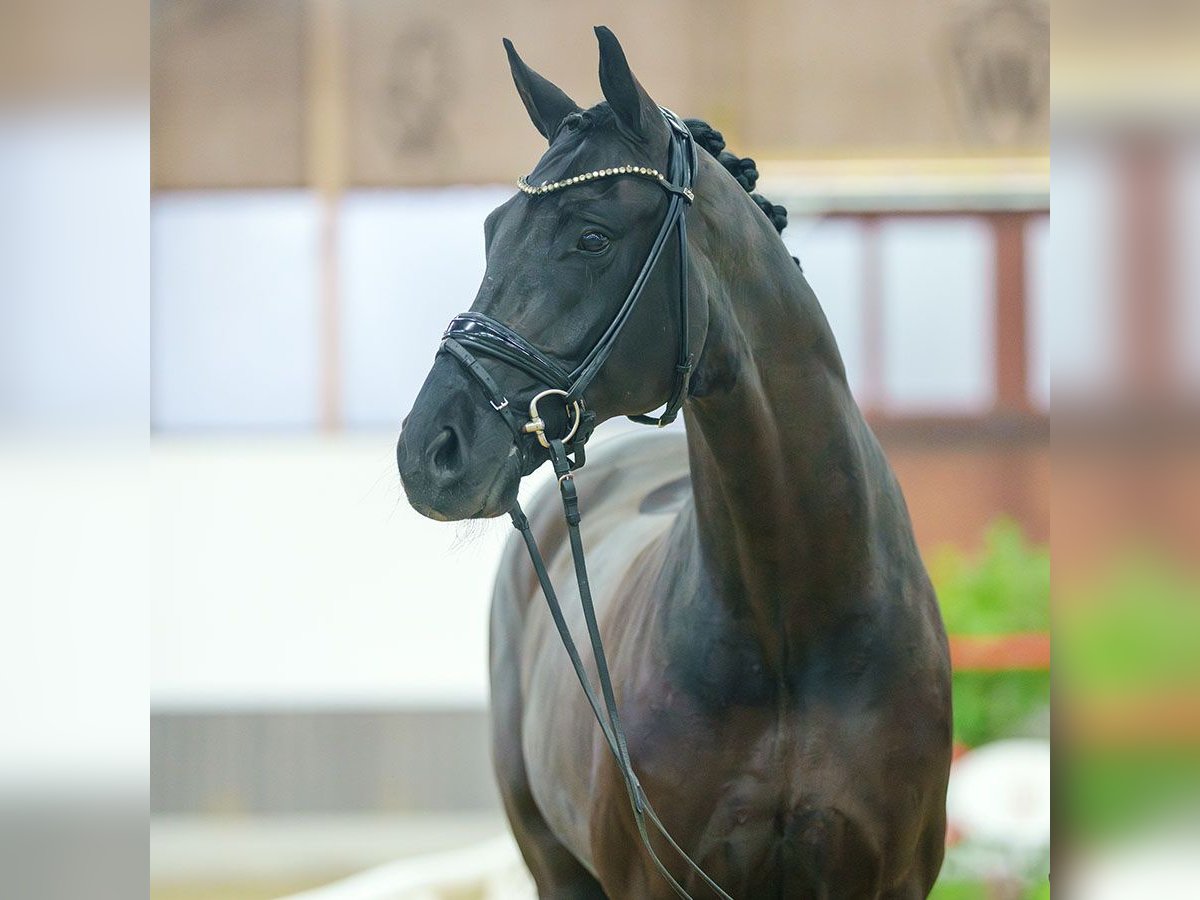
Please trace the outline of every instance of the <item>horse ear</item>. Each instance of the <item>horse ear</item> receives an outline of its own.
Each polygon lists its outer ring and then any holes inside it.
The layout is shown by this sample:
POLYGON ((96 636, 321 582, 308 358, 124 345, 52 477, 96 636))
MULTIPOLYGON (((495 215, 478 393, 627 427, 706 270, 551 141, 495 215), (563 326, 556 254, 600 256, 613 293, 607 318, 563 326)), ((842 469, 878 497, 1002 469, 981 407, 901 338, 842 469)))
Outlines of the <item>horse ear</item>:
POLYGON ((599 79, 603 93, 614 113, 621 128, 633 137, 645 141, 666 128, 659 108, 633 75, 621 45, 611 30, 604 26, 596 26, 594 30, 599 44, 599 79))
POLYGON ((571 113, 580 111, 580 107, 558 87, 528 67, 517 53, 512 42, 504 37, 503 42, 516 88, 534 125, 547 140, 551 140, 563 118, 571 113))

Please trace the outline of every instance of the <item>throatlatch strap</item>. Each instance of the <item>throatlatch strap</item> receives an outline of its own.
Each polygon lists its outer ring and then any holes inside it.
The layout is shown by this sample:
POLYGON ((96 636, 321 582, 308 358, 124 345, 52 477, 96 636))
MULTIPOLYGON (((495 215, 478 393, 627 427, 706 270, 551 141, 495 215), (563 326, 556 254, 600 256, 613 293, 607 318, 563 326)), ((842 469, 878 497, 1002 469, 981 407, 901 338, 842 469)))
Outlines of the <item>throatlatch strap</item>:
POLYGON ((621 724, 607 660, 593 603, 579 527, 581 519, 571 467, 561 440, 551 440, 550 456, 559 484, 582 608, 596 665, 604 706, 604 711, 587 674, 527 518, 517 503, 509 512, 516 529, 521 533, 554 622, 580 684, 626 785, 636 825, 643 844, 655 867, 679 897, 691 900, 691 896, 666 867, 652 846, 647 825, 647 819, 687 865, 723 900, 733 900, 676 842, 661 821, 646 795, 633 768, 624 731, 621 724))

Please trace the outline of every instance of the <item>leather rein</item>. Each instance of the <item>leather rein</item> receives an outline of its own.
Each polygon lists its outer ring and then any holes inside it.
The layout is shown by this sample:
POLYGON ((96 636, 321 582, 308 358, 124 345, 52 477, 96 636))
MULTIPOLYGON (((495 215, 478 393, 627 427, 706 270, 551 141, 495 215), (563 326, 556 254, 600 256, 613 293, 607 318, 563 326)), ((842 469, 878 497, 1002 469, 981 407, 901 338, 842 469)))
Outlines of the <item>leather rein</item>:
POLYGON ((686 210, 694 198, 692 189, 697 167, 696 147, 688 128, 671 110, 661 110, 671 132, 669 174, 645 167, 617 166, 534 186, 521 177, 516 185, 526 195, 536 197, 603 178, 631 176, 654 180, 669 196, 668 209, 644 263, 616 315, 596 344, 578 365, 569 371, 505 324, 485 314, 471 311, 456 316, 446 329, 439 350, 455 357, 482 389, 489 402, 512 428, 519 449, 529 434, 547 451, 558 481, 582 609, 596 665, 600 696, 590 681, 527 518, 518 502, 510 510, 511 521, 523 538, 552 617, 581 686, 624 781, 640 838, 654 865, 680 898, 692 898, 661 860, 650 841, 651 826, 689 866, 722 900, 733 900, 673 839, 650 803, 632 765, 593 602, 579 526, 581 519, 573 472, 585 463, 584 447, 594 428, 594 414, 587 409, 583 395, 611 354, 673 232, 677 236, 679 251, 678 353, 673 389, 660 416, 629 415, 634 422, 664 427, 675 420, 686 397, 694 362, 688 339, 688 316, 686 210), (528 419, 523 421, 477 356, 487 356, 526 373, 547 387, 530 400, 528 419), (565 434, 550 438, 537 404, 551 395, 560 397, 567 413, 565 434))

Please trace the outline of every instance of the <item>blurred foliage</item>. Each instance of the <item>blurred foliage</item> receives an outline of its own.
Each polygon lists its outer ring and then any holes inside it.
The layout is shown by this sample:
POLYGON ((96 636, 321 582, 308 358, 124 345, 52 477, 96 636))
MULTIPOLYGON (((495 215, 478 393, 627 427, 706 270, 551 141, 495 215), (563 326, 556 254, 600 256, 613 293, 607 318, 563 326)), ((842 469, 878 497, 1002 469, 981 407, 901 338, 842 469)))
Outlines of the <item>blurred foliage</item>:
POLYGON ((1061 618, 1070 635, 1057 658, 1067 687, 1083 696, 1131 696, 1159 690, 1179 691, 1200 688, 1200 655, 1196 648, 1196 636, 1200 634, 1200 589, 1194 580, 1169 561, 1146 551, 1120 559, 1099 582, 1064 599, 1061 618))
POLYGON ((1011 672, 970 672, 956 673, 953 677, 953 701, 954 739, 971 748, 1019 733, 1035 714, 1049 704, 1050 678, 1049 672, 1015 671, 1011 672))
MULTIPOLYGON (((938 554, 930 568, 949 635, 994 635, 1050 631, 1050 551, 1029 544, 1017 524, 1003 518, 988 528, 981 553, 968 555, 950 548, 938 554)), ((953 675, 954 739, 972 747, 1015 733, 1032 716, 1049 705, 1050 677, 1048 672, 1018 671, 1010 672, 960 672, 953 675)))
MULTIPOLYGON (((929 900, 994 900, 998 897, 1015 896, 1011 893, 1012 887, 1008 886, 1009 892, 999 891, 996 886, 984 882, 947 880, 937 882, 929 896, 929 900)), ((1044 882, 1018 890, 1021 900, 1049 900, 1051 895, 1049 883, 1044 882)))
POLYGON ((1016 522, 1000 518, 986 532, 982 553, 969 555, 950 547, 939 553, 930 567, 948 633, 964 635, 990 635, 1048 631, 1050 626, 1049 602, 1051 581, 1049 549, 1030 546, 1016 522))
POLYGON ((1200 691, 1200 654, 1196 649, 1200 626, 1200 582, 1180 564, 1144 548, 1121 556, 1087 585, 1072 591, 1059 605, 1058 620, 1070 638, 1056 648, 1056 670, 1066 702, 1062 745, 1071 764, 1063 769, 1062 793, 1075 835, 1088 838, 1111 837, 1183 814, 1194 816, 1200 805, 1200 718, 1196 699, 1200 691))
POLYGON ((1063 788, 1059 794, 1065 799, 1073 836, 1077 838, 1104 838, 1118 836, 1129 831, 1160 824, 1164 817, 1188 815, 1193 817, 1200 800, 1200 766, 1195 747, 1130 747, 1112 748, 1088 746, 1076 741, 1066 741, 1071 765, 1061 770, 1063 788))

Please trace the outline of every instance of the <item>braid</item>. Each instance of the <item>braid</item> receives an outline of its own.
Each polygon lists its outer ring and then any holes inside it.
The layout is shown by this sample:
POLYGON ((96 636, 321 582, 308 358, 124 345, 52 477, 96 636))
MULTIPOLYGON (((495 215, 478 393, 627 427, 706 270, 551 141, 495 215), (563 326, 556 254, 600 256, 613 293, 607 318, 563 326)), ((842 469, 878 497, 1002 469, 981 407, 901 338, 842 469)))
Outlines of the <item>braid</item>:
MULTIPOLYGON (((774 204, 760 194, 754 192, 759 175, 755 161, 750 157, 741 158, 726 149, 725 141, 722 134, 706 122, 696 119, 687 119, 685 122, 695 142, 717 160, 734 178, 771 222, 777 232, 781 233, 788 225, 788 212, 783 206, 774 204)), ((795 263, 800 264, 797 258, 795 263)))
POLYGON ((717 155, 718 160, 748 193, 754 191, 759 175, 755 162, 752 158, 740 158, 726 150, 717 155))
POLYGON ((709 153, 715 157, 726 147, 725 142, 722 134, 704 121, 696 119, 688 119, 684 121, 692 136, 694 141, 709 153))
POLYGON ((773 203, 759 193, 750 193, 751 198, 770 220, 780 234, 787 226, 788 222, 788 213, 785 207, 773 203))

